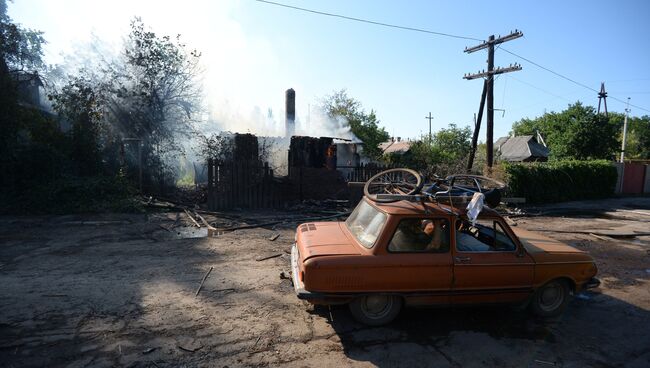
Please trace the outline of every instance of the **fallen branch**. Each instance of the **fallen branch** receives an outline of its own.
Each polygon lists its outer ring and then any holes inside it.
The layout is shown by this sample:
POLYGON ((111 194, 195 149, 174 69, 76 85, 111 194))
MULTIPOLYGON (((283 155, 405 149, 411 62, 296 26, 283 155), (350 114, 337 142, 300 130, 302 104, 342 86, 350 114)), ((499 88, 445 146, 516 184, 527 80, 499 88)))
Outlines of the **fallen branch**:
POLYGON ((280 234, 278 233, 272 236, 267 240, 272 241, 273 241, 277 240, 280 236, 280 234))
POLYGON ((256 258, 256 261, 262 261, 270 259, 275 258, 282 256, 282 253, 277 253, 279 254, 274 254, 272 255, 259 258, 256 258))
POLYGON ((183 209, 186 215, 190 218, 197 228, 199 228, 201 227, 199 223, 193 218, 187 209, 183 209))
POLYGON ((195 296, 198 296, 199 292, 200 292, 203 285, 205 281, 213 269, 213 267, 212 265, 208 271, 207 271, 202 280, 196 292, 195 296))
POLYGON ((194 211, 194 213, 208 229, 209 230, 216 230, 216 228, 215 228, 208 223, 197 211, 194 211))

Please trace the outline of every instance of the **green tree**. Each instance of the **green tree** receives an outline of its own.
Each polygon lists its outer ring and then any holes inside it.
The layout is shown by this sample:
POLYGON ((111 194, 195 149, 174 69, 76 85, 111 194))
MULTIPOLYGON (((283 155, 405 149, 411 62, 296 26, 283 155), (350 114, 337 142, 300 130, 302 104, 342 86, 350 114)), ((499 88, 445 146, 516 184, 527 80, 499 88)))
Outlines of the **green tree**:
POLYGON ((439 152, 440 160, 447 163, 453 163, 459 160, 465 159, 469 152, 471 147, 471 141, 472 131, 469 127, 459 128, 454 124, 450 124, 448 128, 444 128, 434 134, 432 138, 432 143, 435 149, 439 152))
POLYGON ((350 128, 351 132, 364 143, 364 147, 363 151, 365 155, 376 159, 381 157, 382 153, 379 145, 389 139, 389 135, 384 128, 379 126, 379 122, 373 109, 368 113, 365 112, 360 102, 348 95, 346 90, 342 89, 327 96, 322 100, 322 109, 330 118, 341 118, 345 119, 350 128))
POLYGON ((107 95, 109 114, 107 115, 113 135, 117 138, 141 138, 143 161, 149 176, 162 185, 173 169, 169 163, 182 151, 181 140, 194 133, 194 124, 197 120, 201 105, 201 92, 198 80, 200 73, 199 62, 200 54, 195 50, 188 50, 185 44, 181 42, 180 37, 159 36, 147 28, 138 17, 131 22, 131 30, 126 41, 123 58, 110 66, 110 72, 103 78, 107 95))
POLYGON ((71 157, 81 175, 93 175, 99 172, 101 163, 100 144, 99 140, 102 120, 105 112, 105 101, 102 92, 94 85, 92 81, 82 74, 71 79, 60 91, 49 95, 55 110, 61 117, 66 119, 72 124, 71 157))
POLYGON ((610 159, 617 149, 620 126, 618 119, 612 118, 608 119, 602 114, 597 114, 593 107, 584 105, 580 102, 576 102, 560 113, 552 112, 533 119, 525 118, 513 124, 512 131, 516 135, 535 135, 537 130, 543 135, 551 154, 551 159, 576 159, 580 160, 595 159, 610 159))
MULTIPOLYGON (((640 117, 628 117, 628 124, 625 159, 650 159, 650 116, 645 115, 640 117)), ((619 141, 622 142, 622 128, 624 120, 624 114, 618 113, 609 113, 610 121, 615 121, 621 129, 618 135, 619 141)), ((618 142, 617 151, 620 150, 621 144, 618 142)))
POLYGON ((443 176, 454 173, 464 172, 468 154, 471 146, 471 136, 472 132, 469 127, 459 128, 454 124, 450 124, 448 128, 442 129, 434 134, 430 140, 428 135, 423 135, 421 139, 412 143, 409 152, 403 155, 389 155, 384 159, 390 163, 413 168, 418 170, 428 176, 435 174, 439 176, 443 176))
POLYGON ((43 66, 42 55, 43 57, 42 46, 45 42, 42 32, 23 28, 13 22, 7 13, 7 0, 0 0, 0 124, 0 160, 11 160, 14 153, 19 131, 25 123, 20 119, 21 113, 17 102, 16 77, 18 73, 23 71, 36 72, 43 66))

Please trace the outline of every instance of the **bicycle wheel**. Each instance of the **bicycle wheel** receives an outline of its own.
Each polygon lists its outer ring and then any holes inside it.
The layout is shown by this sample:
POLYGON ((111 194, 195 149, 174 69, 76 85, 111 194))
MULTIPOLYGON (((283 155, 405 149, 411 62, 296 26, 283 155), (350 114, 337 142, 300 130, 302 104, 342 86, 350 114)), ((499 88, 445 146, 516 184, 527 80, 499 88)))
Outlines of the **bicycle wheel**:
POLYGON ((365 196, 374 201, 382 203, 387 203, 396 201, 396 199, 377 199, 377 194, 386 194, 409 195, 417 194, 421 189, 423 185, 423 181, 420 174, 414 170, 405 168, 397 168, 383 171, 375 175, 368 180, 364 187, 364 192, 365 196))

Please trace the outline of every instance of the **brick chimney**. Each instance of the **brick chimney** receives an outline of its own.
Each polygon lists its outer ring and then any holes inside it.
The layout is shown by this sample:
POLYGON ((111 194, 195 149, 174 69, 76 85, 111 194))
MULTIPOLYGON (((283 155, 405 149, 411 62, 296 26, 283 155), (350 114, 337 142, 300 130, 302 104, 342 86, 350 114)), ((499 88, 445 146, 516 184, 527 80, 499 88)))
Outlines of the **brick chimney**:
POLYGON ((285 96, 285 106, 286 116, 285 125, 286 129, 285 131, 286 137, 290 137, 294 135, 295 131, 295 91, 291 88, 286 91, 285 96))

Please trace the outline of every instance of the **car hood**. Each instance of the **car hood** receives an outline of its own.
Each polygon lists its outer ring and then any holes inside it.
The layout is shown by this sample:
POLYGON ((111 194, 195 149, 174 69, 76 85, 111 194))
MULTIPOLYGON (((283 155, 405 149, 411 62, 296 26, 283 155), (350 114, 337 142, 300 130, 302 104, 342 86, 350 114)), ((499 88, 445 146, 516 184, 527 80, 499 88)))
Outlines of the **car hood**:
POLYGON ((582 261, 593 260, 588 254, 582 251, 557 240, 550 238, 539 233, 526 230, 519 228, 512 228, 526 250, 536 261, 556 261, 560 260, 573 261, 582 261))
POLYGON ((311 223, 301 224, 297 229, 297 236, 296 238, 300 257, 303 262, 309 258, 320 256, 345 255, 358 255, 360 252, 350 239, 346 235, 340 222, 315 222, 311 223))

